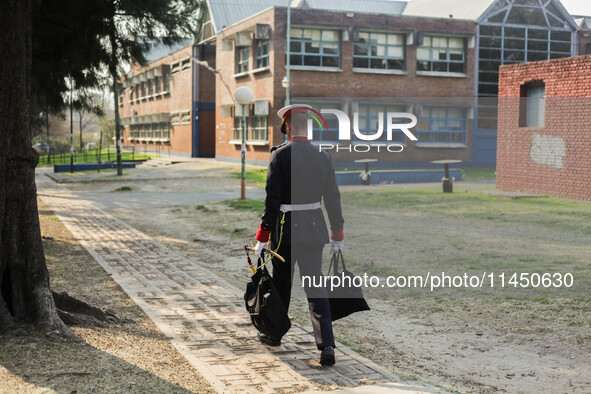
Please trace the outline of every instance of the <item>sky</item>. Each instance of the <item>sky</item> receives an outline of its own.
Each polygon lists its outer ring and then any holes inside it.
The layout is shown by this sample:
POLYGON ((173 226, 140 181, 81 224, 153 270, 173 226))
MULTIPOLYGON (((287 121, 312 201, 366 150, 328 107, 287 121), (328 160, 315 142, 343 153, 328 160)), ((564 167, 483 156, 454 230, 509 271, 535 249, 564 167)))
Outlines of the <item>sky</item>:
POLYGON ((563 5, 571 15, 580 15, 591 16, 591 0, 560 0, 563 5))

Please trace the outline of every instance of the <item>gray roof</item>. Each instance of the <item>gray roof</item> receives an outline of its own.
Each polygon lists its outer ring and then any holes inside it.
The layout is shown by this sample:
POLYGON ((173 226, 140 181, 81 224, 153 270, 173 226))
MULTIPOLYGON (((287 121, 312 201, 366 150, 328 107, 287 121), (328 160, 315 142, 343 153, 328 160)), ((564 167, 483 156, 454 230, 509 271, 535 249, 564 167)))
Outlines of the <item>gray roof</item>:
POLYGON ((401 15, 407 3, 406 1, 378 0, 308 0, 304 0, 311 9, 364 13, 382 14, 391 15, 401 15))
POLYGON ((484 13, 496 0, 410 0, 407 4, 402 15, 437 18, 449 18, 451 14, 454 19, 470 20, 475 21, 479 19, 484 13))
MULTIPOLYGON (((286 7, 288 0, 208 0, 208 4, 216 32, 226 27, 245 19, 254 14, 273 6, 280 7, 286 7)), ((400 15, 403 11, 407 1, 383 0, 292 0, 292 8, 307 8, 321 10, 366 13, 370 13, 394 15, 400 15)))
POLYGON ((214 27, 216 32, 224 28, 242 20, 272 6, 286 6, 287 2, 286 0, 208 0, 208 6, 213 22, 214 27))
POLYGON ((577 25, 580 29, 589 30, 591 29, 591 17, 589 16, 573 16, 577 25))
POLYGON ((187 46, 192 44, 192 39, 188 38, 189 39, 184 39, 170 46, 162 44, 157 44, 151 48, 151 49, 145 56, 148 63, 150 63, 174 52, 187 46))

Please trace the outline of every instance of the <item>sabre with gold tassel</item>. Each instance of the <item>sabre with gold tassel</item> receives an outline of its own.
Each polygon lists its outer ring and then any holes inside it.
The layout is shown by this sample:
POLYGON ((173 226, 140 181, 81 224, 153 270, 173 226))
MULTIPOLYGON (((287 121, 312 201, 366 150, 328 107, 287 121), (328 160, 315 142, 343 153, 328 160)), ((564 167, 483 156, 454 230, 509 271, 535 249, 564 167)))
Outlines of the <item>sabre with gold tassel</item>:
POLYGON ((257 270, 263 267, 275 257, 281 261, 286 262, 284 258, 274 251, 266 247, 263 250, 262 256, 264 254, 263 260, 264 258, 264 263, 259 267, 255 267, 252 263, 249 253, 249 251, 256 253, 255 248, 251 242, 250 246, 244 244, 244 248, 247 256, 247 261, 250 269, 253 275, 255 274, 257 270))

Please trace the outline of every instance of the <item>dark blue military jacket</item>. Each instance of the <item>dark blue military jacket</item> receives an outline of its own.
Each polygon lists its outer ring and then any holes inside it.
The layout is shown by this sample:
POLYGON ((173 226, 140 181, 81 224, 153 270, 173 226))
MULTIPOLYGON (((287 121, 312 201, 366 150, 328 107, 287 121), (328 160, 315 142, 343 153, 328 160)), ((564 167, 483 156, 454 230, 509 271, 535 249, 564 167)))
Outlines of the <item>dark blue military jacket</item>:
MULTIPOLYGON (((309 204, 323 201, 326 209, 332 230, 342 230, 344 221, 341 208, 340 195, 336 182, 334 169, 329 154, 321 151, 307 140, 293 140, 272 150, 267 174, 265 207, 262 218, 261 229, 272 231, 271 240, 277 245, 281 232, 281 221, 283 214, 280 210, 281 204, 309 204)), ((304 244, 325 244, 329 242, 328 232, 324 216, 321 209, 286 212, 281 243, 304 244)))

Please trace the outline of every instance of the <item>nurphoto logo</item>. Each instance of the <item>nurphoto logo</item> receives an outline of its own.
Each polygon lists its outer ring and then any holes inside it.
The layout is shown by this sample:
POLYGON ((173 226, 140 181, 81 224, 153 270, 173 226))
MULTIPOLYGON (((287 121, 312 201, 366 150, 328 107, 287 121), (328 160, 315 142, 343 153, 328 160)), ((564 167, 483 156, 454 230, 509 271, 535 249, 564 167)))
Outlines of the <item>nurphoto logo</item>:
POLYGON ((341 145, 340 141, 349 141, 352 139, 351 130, 351 122, 349 116, 345 112, 335 109, 323 109, 319 112, 310 113, 308 121, 308 139, 313 140, 313 125, 314 121, 317 123, 322 131, 328 128, 325 119, 321 114, 330 114, 335 115, 338 121, 338 139, 339 143, 319 143, 318 147, 320 151, 325 150, 346 151, 351 152, 366 153, 373 149, 380 153, 381 149, 394 153, 403 152, 404 145, 397 143, 393 143, 393 131, 402 131, 407 138, 413 141, 417 141, 417 137, 409 130, 417 125, 417 119, 415 115, 407 112, 387 112, 385 118, 383 112, 378 112, 378 128, 373 134, 359 131, 359 116, 358 112, 353 112, 353 134, 358 141, 368 141, 368 143, 361 143, 357 142, 347 145, 341 145), (384 140, 384 119, 386 119, 385 136, 384 140), (408 122, 400 122, 406 119, 411 120, 408 122))

